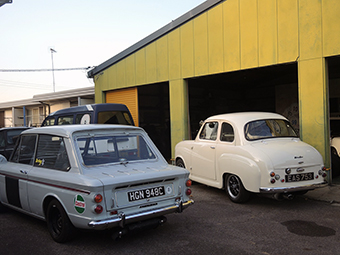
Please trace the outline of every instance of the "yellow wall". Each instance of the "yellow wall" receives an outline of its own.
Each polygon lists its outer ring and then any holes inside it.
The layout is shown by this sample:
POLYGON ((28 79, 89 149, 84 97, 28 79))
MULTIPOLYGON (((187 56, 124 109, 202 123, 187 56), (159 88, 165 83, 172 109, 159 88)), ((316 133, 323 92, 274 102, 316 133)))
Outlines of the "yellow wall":
MULTIPOLYGON (((311 130, 320 118, 325 123, 327 99, 323 93, 327 90, 325 75, 325 57, 336 55, 340 55, 340 0, 228 0, 221 3, 191 20, 112 66, 95 76, 96 92, 96 103, 103 102, 103 91, 166 81, 170 82, 181 79, 237 70, 294 62, 298 62, 299 69, 300 125, 303 139, 309 143, 317 147, 324 157, 327 153, 327 149, 329 141, 326 126, 319 128, 317 134, 311 130), (317 77, 313 81, 310 75, 314 73, 317 77)), ((181 110, 180 114, 171 114, 171 122, 177 123, 185 117, 186 112, 181 110)), ((170 105, 181 105, 182 97, 170 97, 170 105)), ((172 135, 174 144, 178 141, 179 137, 173 130, 172 135)), ((186 123, 182 128, 187 129, 186 123)))

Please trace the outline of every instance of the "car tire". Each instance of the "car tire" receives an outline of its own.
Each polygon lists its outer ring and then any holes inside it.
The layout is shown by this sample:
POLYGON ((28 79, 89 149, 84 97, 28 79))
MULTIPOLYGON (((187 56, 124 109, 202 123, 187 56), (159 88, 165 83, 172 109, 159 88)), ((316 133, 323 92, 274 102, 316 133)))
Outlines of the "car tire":
POLYGON ((225 185, 226 191, 230 200, 233 202, 238 203, 242 203, 247 202, 250 198, 250 192, 245 189, 240 178, 236 175, 230 174, 225 177, 225 185))
POLYGON ((73 237, 75 230, 75 229, 61 204, 56 200, 54 198, 49 204, 47 208, 46 218, 48 230, 53 240, 59 243, 63 243, 69 241, 73 237))
POLYGON ((185 165, 182 159, 177 159, 176 162, 176 166, 180 167, 185 168, 185 165))

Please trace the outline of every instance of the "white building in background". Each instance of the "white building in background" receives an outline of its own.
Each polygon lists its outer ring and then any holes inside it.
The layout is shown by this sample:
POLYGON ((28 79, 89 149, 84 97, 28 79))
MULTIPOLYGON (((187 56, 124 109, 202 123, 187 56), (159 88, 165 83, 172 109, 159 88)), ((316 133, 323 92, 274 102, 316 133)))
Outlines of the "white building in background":
POLYGON ((50 113, 65 108, 94 103, 94 86, 82 88, 62 91, 35 95, 30 99, 20 100, 0 103, 0 127, 30 126, 35 127, 40 126, 45 117, 50 113))

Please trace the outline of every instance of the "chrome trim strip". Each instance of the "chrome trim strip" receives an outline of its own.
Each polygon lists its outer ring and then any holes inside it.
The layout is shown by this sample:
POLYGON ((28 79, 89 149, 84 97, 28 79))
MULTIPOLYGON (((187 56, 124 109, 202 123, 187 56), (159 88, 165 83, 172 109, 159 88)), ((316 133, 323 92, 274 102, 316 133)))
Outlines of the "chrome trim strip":
POLYGON ((175 212, 182 212, 182 210, 186 208, 190 205, 194 203, 193 199, 183 203, 182 202, 172 206, 157 209, 153 210, 130 215, 126 215, 123 213, 118 214, 118 217, 104 220, 94 221, 89 221, 88 226, 93 228, 96 229, 104 229, 118 226, 122 227, 126 224, 132 223, 133 222, 142 220, 156 217, 175 212))
MULTIPOLYGON (((77 192, 84 193, 88 195, 91 194, 91 191, 89 190, 73 188, 60 185, 44 182, 21 177, 13 175, 9 175, 4 173, 0 173, 0 175, 2 175, 6 177, 14 178, 19 180, 23 180, 29 182, 40 184, 53 187, 67 190, 77 192)), ((24 175, 22 176, 27 176, 25 175, 24 175)), ((23 172, 22 174, 24 174, 23 172)))
POLYGON ((318 188, 324 187, 328 185, 328 182, 326 181, 323 182, 318 184, 312 184, 303 186, 291 187, 276 187, 278 188, 272 187, 274 188, 263 187, 259 189, 260 193, 286 193, 299 191, 308 190, 312 190, 318 188))

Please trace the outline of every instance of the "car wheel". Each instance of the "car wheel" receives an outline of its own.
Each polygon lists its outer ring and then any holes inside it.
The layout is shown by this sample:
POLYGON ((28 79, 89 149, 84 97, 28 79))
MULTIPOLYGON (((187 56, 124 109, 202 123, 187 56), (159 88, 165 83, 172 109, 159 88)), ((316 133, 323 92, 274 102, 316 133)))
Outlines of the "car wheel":
POLYGON ((177 159, 176 162, 176 166, 180 167, 185 168, 185 165, 182 159, 177 159))
POLYGON ((225 176, 225 185, 228 196, 232 202, 238 203, 242 203, 248 201, 250 197, 250 192, 245 189, 242 183, 242 182, 238 176, 232 174, 225 176))
POLYGON ((46 220, 47 222, 48 229, 54 241, 61 243, 68 241, 72 238, 75 231, 74 227, 70 221, 65 211, 62 206, 57 200, 53 199, 49 204, 47 208, 46 220))

